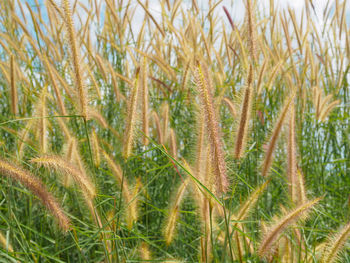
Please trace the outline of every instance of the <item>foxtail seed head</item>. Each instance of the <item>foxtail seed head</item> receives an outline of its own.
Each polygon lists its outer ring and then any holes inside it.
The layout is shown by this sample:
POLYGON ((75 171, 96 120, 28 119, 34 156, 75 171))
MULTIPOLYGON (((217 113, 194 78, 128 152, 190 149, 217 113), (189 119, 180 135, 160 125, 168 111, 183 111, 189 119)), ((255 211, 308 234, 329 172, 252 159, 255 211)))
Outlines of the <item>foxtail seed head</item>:
POLYGON ((64 231, 69 230, 70 226, 70 221, 54 197, 49 193, 44 185, 41 180, 34 176, 30 173, 20 168, 5 161, 0 160, 0 173, 14 179, 18 181, 27 187, 34 195, 38 197, 41 201, 51 212, 55 216, 61 227, 64 231))
POLYGON ((253 77, 253 72, 252 65, 250 65, 249 70, 247 82, 247 85, 244 92, 243 102, 240 115, 242 115, 241 116, 236 137, 236 141, 234 151, 234 156, 237 160, 238 159, 242 158, 245 148, 247 138, 251 111, 252 109, 252 103, 253 89, 252 85, 253 77))
POLYGON ((70 4, 69 0, 62 0, 63 7, 65 15, 65 22, 68 35, 67 37, 69 42, 73 67, 74 71, 75 81, 77 87, 81 110, 81 114, 85 120, 88 119, 87 101, 87 97, 85 88, 83 84, 81 71, 80 64, 80 57, 78 51, 76 37, 74 30, 73 21, 72 17, 70 4))
POLYGON ((205 116, 204 121, 206 125, 208 137, 211 153, 210 152, 213 170, 217 180, 217 191, 220 193, 226 192, 228 189, 228 181, 226 171, 226 166, 224 158, 224 153, 221 140, 219 136, 220 132, 219 130, 218 117, 215 110, 213 100, 212 92, 213 90, 212 83, 207 66, 204 62, 197 60, 195 67, 193 71, 194 75, 194 81, 199 91, 201 102, 202 108, 204 112, 205 116))

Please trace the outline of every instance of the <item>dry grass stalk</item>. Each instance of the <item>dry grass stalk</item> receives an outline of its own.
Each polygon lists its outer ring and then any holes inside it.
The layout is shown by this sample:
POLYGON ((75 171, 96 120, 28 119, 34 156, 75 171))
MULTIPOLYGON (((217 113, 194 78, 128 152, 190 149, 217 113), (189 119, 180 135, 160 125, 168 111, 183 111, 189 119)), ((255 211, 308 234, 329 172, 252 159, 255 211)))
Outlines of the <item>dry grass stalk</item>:
POLYGON ((46 98, 47 88, 45 87, 42 94, 40 98, 40 101, 38 107, 38 117, 40 118, 38 122, 39 138, 40 143, 40 147, 41 153, 46 153, 47 151, 47 126, 46 102, 46 98))
MULTIPOLYGON (((67 161, 71 160, 75 160, 75 155, 74 155, 76 148, 76 142, 74 138, 69 138, 65 154, 65 158, 67 161)), ((63 174, 63 183, 64 187, 68 188, 69 187, 73 184, 73 179, 71 175, 67 174, 63 174)))
POLYGON ((252 86, 253 78, 253 74, 252 65, 250 65, 247 83, 244 93, 243 102, 240 115, 241 115, 238 130, 236 137, 236 139, 234 151, 234 156, 237 160, 238 159, 242 158, 244 153, 246 143, 248 134, 249 124, 252 107, 253 88, 252 86))
POLYGON ((217 181, 217 191, 220 193, 226 192, 228 189, 228 182, 226 172, 226 166, 224 158, 224 154, 221 139, 219 136, 220 132, 219 130, 218 119, 214 106, 213 101, 212 91, 213 89, 211 80, 207 66, 202 62, 197 61, 195 70, 193 70, 194 74, 194 79, 197 87, 199 91, 203 109, 205 116, 204 120, 206 124, 210 147, 211 151, 210 155, 212 159, 211 161, 217 181))
POLYGON ((57 220, 60 226, 64 231, 68 231, 70 228, 70 221, 66 215, 65 215, 63 210, 54 197, 47 190, 45 186, 41 181, 41 180, 34 176, 30 173, 14 165, 13 165, 6 161, 0 160, 0 172, 5 175, 18 181, 27 187, 34 195, 38 197, 41 201, 51 212, 57 220))
POLYGON ((148 146, 149 141, 147 137, 149 137, 149 122, 148 107, 149 101, 148 96, 148 75, 147 70, 148 72, 147 63, 147 58, 143 56, 143 60, 141 66, 141 84, 142 104, 142 124, 144 136, 143 137, 143 143, 148 146))
POLYGON ((300 204, 300 200, 298 197, 297 189, 298 184, 297 165, 297 153, 295 137, 295 108, 293 102, 290 108, 289 125, 288 139, 287 144, 287 176, 289 185, 290 195, 293 203, 296 204, 300 204))
POLYGON ((278 250, 279 254, 279 256, 282 260, 283 263, 292 263, 293 261, 293 251, 290 240, 285 236, 284 235, 281 239, 280 245, 278 250))
POLYGON ((16 79, 14 65, 14 57, 15 56, 11 55, 10 60, 10 78, 11 96, 11 108, 12 114, 17 115, 17 110, 18 98, 16 86, 16 79))

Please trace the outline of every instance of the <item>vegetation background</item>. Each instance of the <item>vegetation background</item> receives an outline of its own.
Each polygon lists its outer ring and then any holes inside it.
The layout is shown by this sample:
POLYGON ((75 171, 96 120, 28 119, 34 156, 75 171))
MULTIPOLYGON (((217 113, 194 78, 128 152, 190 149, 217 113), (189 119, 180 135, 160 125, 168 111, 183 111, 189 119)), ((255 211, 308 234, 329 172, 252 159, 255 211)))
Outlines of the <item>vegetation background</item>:
POLYGON ((0 262, 332 262, 350 262, 349 246, 346 242, 350 234, 350 152, 349 79, 350 37, 347 1, 328 1, 321 11, 315 1, 305 0, 303 11, 279 7, 278 1, 271 0, 263 6, 254 0, 241 1, 243 20, 236 20, 222 1, 210 1, 205 5, 196 1, 157 1, 157 15, 152 11, 153 1, 104 0, 72 1, 47 0, 43 1, 0 0, 0 262))

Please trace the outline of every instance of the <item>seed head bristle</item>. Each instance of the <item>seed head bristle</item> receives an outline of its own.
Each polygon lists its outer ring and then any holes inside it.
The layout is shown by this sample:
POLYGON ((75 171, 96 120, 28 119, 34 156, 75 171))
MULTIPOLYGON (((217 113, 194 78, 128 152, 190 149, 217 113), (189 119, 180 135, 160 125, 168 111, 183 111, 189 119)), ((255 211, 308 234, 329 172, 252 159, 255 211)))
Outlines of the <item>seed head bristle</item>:
POLYGON ((16 86, 16 81, 14 61, 14 57, 15 56, 11 55, 10 60, 10 78, 11 96, 11 108, 12 114, 16 115, 17 114, 17 110, 18 98, 16 86))

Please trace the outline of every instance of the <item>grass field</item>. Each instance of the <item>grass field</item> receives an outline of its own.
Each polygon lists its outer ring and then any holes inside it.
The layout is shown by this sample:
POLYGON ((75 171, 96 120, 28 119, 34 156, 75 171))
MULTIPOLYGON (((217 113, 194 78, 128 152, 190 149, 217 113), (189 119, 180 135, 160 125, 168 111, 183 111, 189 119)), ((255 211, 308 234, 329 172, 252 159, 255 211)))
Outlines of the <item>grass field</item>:
POLYGON ((30 1, 0 0, 0 262, 292 262, 350 262, 350 161, 350 91, 349 86, 350 32, 346 1, 331 0, 322 12, 315 12, 316 1, 305 0, 305 9, 299 10, 278 8, 278 1, 270 0, 264 9, 256 0, 243 0, 244 19, 238 21, 220 1, 209 1, 205 5, 196 1, 156 0, 160 13, 154 13, 154 1, 136 0, 36 0, 30 1))

